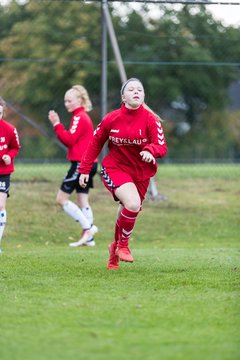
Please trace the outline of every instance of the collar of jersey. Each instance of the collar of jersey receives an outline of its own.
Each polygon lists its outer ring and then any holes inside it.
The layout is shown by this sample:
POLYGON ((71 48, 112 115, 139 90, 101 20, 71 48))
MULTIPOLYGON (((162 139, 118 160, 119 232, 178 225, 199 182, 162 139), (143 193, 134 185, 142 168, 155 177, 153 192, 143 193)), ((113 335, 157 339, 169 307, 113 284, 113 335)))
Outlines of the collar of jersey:
POLYGON ((79 107, 75 109, 72 113, 74 116, 78 114, 80 112, 84 111, 84 108, 83 107, 79 107))
POLYGON ((139 114, 142 110, 143 106, 141 104, 140 107, 137 109, 132 109, 126 108, 126 107, 123 103, 121 107, 121 108, 124 113, 127 114, 135 115, 139 114))

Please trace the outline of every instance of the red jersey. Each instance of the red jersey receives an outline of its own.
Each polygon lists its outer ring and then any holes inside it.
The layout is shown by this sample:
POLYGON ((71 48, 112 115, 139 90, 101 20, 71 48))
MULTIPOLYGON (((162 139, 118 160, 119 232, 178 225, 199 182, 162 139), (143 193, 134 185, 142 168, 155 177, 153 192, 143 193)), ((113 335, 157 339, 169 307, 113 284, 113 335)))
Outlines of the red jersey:
POLYGON ((79 107, 73 111, 70 125, 69 130, 66 130, 63 124, 59 123, 54 126, 54 130, 59 140, 68 148, 67 159, 71 161, 81 161, 83 153, 86 149, 89 142, 92 140, 94 128, 91 119, 85 111, 83 107, 79 107))
POLYGON ((14 126, 2 119, 0 119, 0 174, 2 175, 11 174, 14 170, 14 159, 15 157, 18 153, 20 149, 20 144, 18 134, 16 129, 14 126), (11 163, 7 166, 2 159, 3 155, 9 155, 11 158, 11 163))
POLYGON ((148 163, 143 161, 140 152, 144 150, 149 151, 155 158, 164 157, 167 152, 167 146, 163 130, 160 122, 156 116, 148 110, 142 106, 135 110, 129 109, 123 104, 120 108, 106 115, 95 131, 93 139, 89 144, 86 152, 80 166, 79 172, 83 174, 89 174, 94 158, 98 156, 105 142, 108 140, 108 146, 109 152, 103 159, 102 164, 107 170, 108 168, 121 170, 129 174, 136 181, 142 181, 154 176, 157 170, 157 163, 148 163))

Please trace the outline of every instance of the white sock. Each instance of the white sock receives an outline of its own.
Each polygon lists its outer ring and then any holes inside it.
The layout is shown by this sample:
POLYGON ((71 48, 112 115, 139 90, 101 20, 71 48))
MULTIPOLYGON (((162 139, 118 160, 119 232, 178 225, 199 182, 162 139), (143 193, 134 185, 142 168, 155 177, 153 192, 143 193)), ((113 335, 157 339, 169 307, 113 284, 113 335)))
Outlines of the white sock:
POLYGON ((0 210, 0 244, 1 242, 1 241, 3 234, 7 218, 6 214, 6 210, 2 210, 1 212, 0 210))
POLYGON ((91 207, 89 206, 90 207, 81 208, 82 213, 83 213, 91 225, 93 224, 93 213, 91 207))
MULTIPOLYGON (((90 207, 81 208, 82 211, 85 216, 88 220, 91 225, 93 224, 93 213, 91 207, 89 206, 90 207)), ((90 236, 88 240, 89 241, 93 240, 93 236, 90 236)))
POLYGON ((76 204, 69 200, 70 201, 65 202, 63 206, 63 210, 71 217, 76 221, 80 223, 81 227, 84 229, 89 229, 91 226, 91 224, 83 213, 80 209, 76 204))

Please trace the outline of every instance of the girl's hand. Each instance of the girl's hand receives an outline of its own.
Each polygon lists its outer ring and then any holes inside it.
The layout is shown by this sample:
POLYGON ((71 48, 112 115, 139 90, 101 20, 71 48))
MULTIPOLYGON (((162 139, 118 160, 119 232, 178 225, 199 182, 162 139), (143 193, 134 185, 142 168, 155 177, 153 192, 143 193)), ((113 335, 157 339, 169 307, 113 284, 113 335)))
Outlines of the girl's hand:
POLYGON ((59 123, 60 123, 60 119, 58 114, 53 110, 50 110, 48 116, 49 121, 51 122, 53 126, 54 126, 59 123))
POLYGON ((148 151, 141 151, 140 154, 141 157, 142 155, 142 161, 149 163, 153 162, 154 165, 156 161, 153 155, 148 151))
POLYGON ((11 163, 11 157, 8 155, 6 154, 2 156, 2 160, 4 161, 5 165, 10 165, 11 163))
POLYGON ((89 175, 87 174, 81 174, 79 179, 79 183, 81 187, 85 188, 86 187, 89 180, 89 175))

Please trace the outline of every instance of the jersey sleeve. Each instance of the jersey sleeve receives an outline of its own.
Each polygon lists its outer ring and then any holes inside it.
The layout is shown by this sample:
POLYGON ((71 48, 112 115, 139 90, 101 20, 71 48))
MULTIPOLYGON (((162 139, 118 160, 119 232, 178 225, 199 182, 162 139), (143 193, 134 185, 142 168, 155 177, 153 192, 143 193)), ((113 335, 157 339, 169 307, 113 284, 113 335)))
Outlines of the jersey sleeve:
POLYGON ((92 141, 90 142, 89 143, 87 148, 82 158, 80 166, 79 171, 82 174, 89 174, 91 170, 93 164, 95 160, 99 155, 105 143, 108 139, 109 138, 110 126, 110 120, 108 116, 106 116, 97 127, 95 131, 94 130, 94 135, 92 141))
POLYGON ((81 115, 81 117, 79 121, 72 121, 69 130, 66 130, 66 129, 62 123, 58 123, 58 124, 54 126, 54 130, 58 139, 67 147, 71 147, 72 146, 82 137, 84 137, 85 120, 83 115, 81 115))
POLYGON ((164 133, 161 123, 158 118, 154 116, 150 116, 148 122, 148 134, 150 142, 150 143, 145 146, 143 150, 149 151, 155 158, 161 158, 165 156, 168 150, 164 133))
POLYGON ((20 144, 18 133, 16 128, 13 128, 10 141, 9 144, 9 150, 7 154, 11 157, 12 161, 18 153, 21 147, 20 144))

